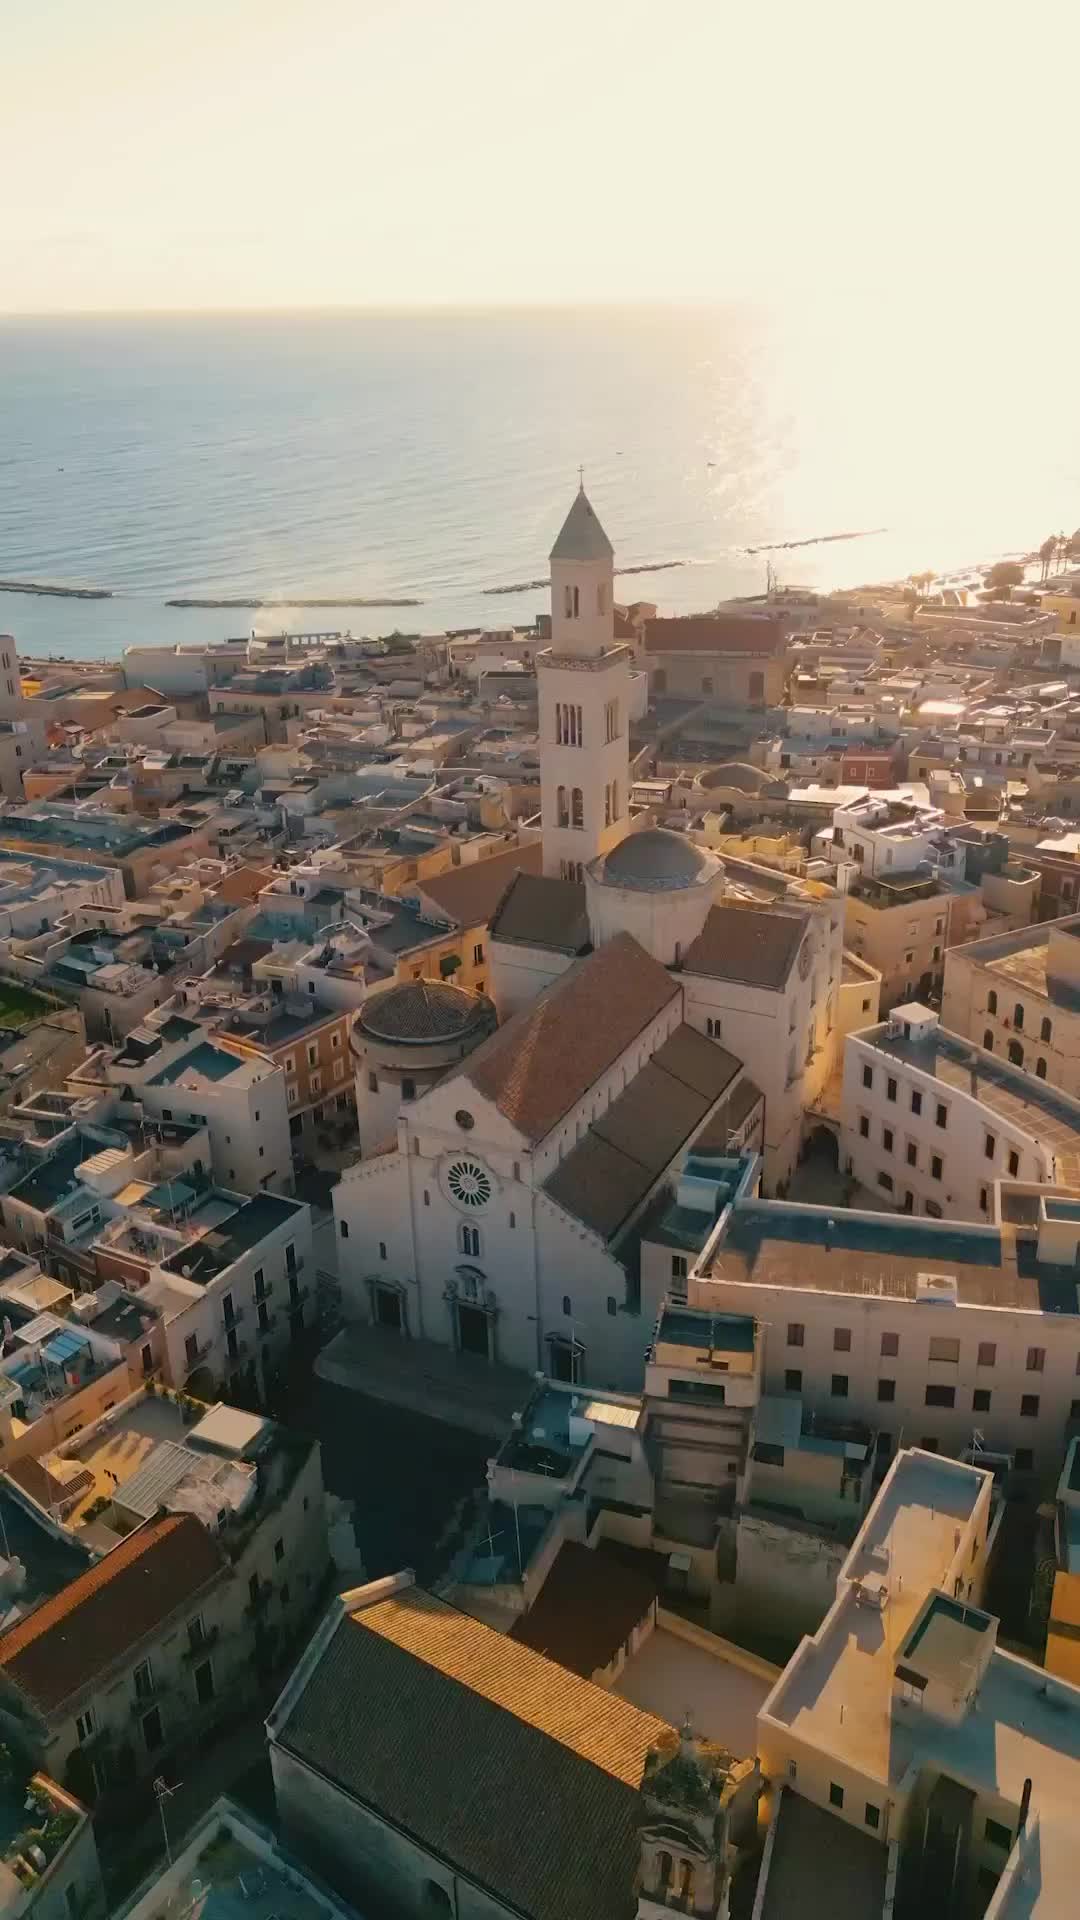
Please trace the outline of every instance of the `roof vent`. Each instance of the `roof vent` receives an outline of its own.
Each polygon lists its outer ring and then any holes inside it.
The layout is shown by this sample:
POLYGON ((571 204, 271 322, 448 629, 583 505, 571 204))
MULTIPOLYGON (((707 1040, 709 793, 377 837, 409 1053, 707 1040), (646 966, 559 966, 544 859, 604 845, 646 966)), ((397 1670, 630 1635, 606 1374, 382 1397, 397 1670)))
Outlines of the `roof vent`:
POLYGON ((958 1304, 958 1282, 955 1275, 943 1273, 919 1271, 916 1277, 916 1300, 954 1306, 958 1304))

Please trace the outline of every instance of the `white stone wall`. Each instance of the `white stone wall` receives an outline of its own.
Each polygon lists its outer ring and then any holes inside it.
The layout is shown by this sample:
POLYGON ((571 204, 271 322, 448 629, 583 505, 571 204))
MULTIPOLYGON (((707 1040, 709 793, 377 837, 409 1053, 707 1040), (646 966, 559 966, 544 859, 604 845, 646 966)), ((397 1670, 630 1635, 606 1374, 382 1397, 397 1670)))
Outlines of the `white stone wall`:
MULTIPOLYGON (((1064 1451, 1066 1425, 1074 1403, 1080 1408, 1080 1316, 972 1304, 953 1307, 878 1294, 824 1292, 828 1257, 816 1248, 807 1251, 821 1270, 822 1290, 812 1286, 786 1287, 718 1279, 691 1285, 692 1303, 726 1312, 753 1313, 764 1325, 764 1393, 784 1393, 788 1369, 798 1373, 798 1384, 791 1387, 813 1413, 863 1422, 891 1436, 892 1444, 918 1445, 931 1436, 941 1452, 956 1455, 969 1446, 976 1428, 990 1451, 1030 1450, 1036 1474, 1056 1482, 1064 1451), (958 1340, 960 1357, 955 1363, 929 1359, 930 1339, 958 1340), (952 1408, 926 1405, 927 1387, 952 1388, 952 1408), (1042 1349, 1046 1358, 1041 1372, 1027 1369, 1028 1349, 1042 1349), (833 1374, 846 1377, 849 1389, 843 1398, 832 1394, 833 1374), (1038 1397, 1038 1413, 1023 1415, 1020 1400, 1028 1394, 1038 1397), (899 1353, 882 1354, 882 1335, 898 1336, 899 1353), (980 1343, 995 1347, 994 1364, 979 1365, 980 1343), (794 1323, 804 1328, 802 1346, 789 1344, 788 1333, 794 1323), (990 1407, 975 1410, 974 1392, 990 1391, 990 1407), (879 1400, 879 1381, 893 1381, 893 1399, 879 1400), (850 1333, 850 1347, 837 1349, 834 1343, 838 1328, 850 1333)), ((947 1225, 942 1223, 942 1254, 926 1250, 926 1271, 949 1272, 947 1225)), ((989 1261, 997 1237, 987 1228, 989 1261)), ((866 1281, 874 1284, 871 1262, 866 1281)))
POLYGON ((977 1071, 974 1092, 943 1083, 930 1073, 893 1058, 856 1034, 848 1038, 845 1051, 840 1149, 842 1165, 850 1161, 854 1177, 883 1201, 913 1213, 958 1220, 987 1221, 993 1212, 993 1181, 1004 1177, 1035 1183, 1051 1182, 1055 1168, 1054 1152, 1039 1136, 1037 1106, 1030 1107, 1031 1125, 1026 1128, 994 1111, 979 1098, 977 1071), (936 1123, 939 1105, 945 1107, 945 1127, 936 1123), (940 1178, 932 1170, 940 1160, 940 1178))

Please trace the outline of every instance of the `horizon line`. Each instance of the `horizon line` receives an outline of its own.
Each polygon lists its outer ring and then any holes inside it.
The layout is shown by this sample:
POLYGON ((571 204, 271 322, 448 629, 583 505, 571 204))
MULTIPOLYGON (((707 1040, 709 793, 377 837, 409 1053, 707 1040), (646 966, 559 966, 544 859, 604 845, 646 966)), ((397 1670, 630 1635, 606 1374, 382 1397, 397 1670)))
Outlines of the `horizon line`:
POLYGON ((0 321, 76 319, 81 318, 232 317, 351 314, 447 314, 557 312, 615 312, 629 309, 666 311, 687 308, 716 308, 755 304, 763 295, 684 295, 670 296, 626 296, 578 299, 564 298, 479 301, 445 300, 334 301, 253 305, 181 305, 0 308, 0 321))

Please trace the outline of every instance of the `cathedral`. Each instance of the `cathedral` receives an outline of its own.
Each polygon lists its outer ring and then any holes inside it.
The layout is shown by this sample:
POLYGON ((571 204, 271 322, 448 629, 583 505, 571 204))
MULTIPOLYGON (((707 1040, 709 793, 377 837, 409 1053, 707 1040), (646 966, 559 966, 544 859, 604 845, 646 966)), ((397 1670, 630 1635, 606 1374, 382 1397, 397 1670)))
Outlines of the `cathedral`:
POLYGON ((616 639, 613 548, 582 487, 551 552, 551 642, 537 656, 543 872, 516 874, 489 927, 490 1000, 440 983, 412 981, 375 994, 356 1022, 357 1100, 362 1140, 369 1114, 396 1115, 396 1138, 346 1172, 334 1192, 342 1297, 347 1315, 553 1377, 636 1390, 659 1303, 681 1284, 714 1219, 725 1168, 739 1152, 759 1153, 765 1189, 782 1192, 797 1159, 805 1113, 840 1059, 842 904, 832 888, 726 860, 631 809, 630 716, 637 665, 633 647, 616 639))

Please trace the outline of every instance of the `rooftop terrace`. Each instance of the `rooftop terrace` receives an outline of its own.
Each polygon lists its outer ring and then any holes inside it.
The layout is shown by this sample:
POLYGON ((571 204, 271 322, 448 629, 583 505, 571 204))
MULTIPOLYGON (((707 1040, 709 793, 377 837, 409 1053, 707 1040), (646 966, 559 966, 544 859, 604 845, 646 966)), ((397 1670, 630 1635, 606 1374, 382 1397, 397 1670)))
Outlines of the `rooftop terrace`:
POLYGON ((300 1220, 306 1212, 305 1204, 270 1193, 261 1193, 249 1199, 219 1225, 162 1262, 164 1270, 206 1285, 276 1229, 300 1220))
POLYGON ((894 1214, 877 1215, 775 1202, 756 1202, 733 1209, 726 1233, 711 1257, 707 1277, 718 1281, 916 1300, 919 1271, 947 1272, 957 1278, 959 1304, 1077 1313, 1077 1269, 1040 1262, 1033 1244, 993 1227, 957 1226, 894 1214))

